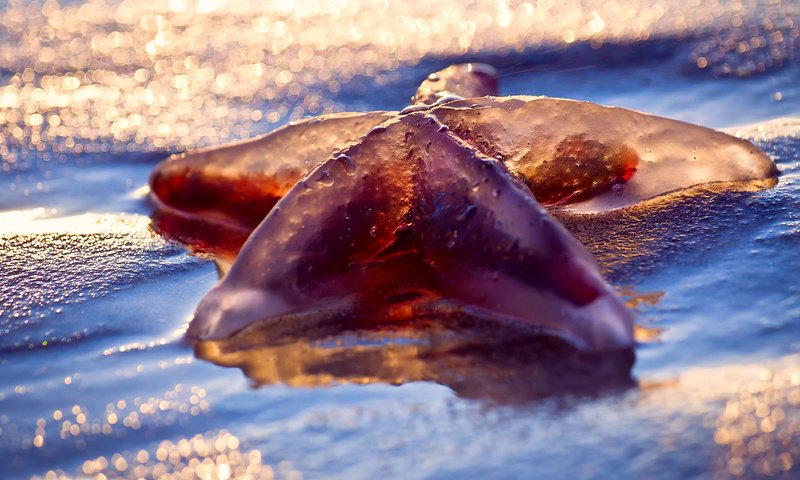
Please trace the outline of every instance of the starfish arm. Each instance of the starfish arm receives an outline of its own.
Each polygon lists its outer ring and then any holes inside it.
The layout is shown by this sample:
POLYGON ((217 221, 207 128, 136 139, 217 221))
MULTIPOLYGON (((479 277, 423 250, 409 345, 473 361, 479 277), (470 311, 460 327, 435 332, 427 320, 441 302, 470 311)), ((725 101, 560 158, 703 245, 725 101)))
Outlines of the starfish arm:
POLYGON ((152 194, 162 209, 194 215, 199 215, 219 223, 230 224, 251 230, 260 223, 273 206, 297 181, 317 164, 337 150, 359 139, 375 126, 394 116, 394 112, 370 112, 366 113, 344 113, 325 115, 289 124, 262 136, 218 147, 210 147, 171 156, 156 167, 151 175, 150 184, 152 194))
POLYGON ((411 100, 413 105, 430 105, 440 102, 448 96, 467 98, 498 95, 498 85, 497 72, 492 66, 478 63, 461 64, 453 65, 429 75, 421 84, 411 100))
POLYGON ((588 102, 541 97, 515 96, 500 98, 486 97, 453 102, 430 111, 457 135, 487 155, 501 159, 511 171, 523 179, 539 200, 546 204, 574 203, 574 210, 600 211, 629 206, 670 192, 711 183, 724 183, 730 186, 759 182, 764 186, 773 186, 778 172, 771 159, 750 142, 704 127, 620 108, 606 107, 588 102))
POLYGON ((413 114, 388 122, 345 150, 319 165, 280 201, 249 239, 226 278, 201 301, 188 333, 199 338, 225 338, 251 324, 276 325, 289 315, 321 319, 335 315, 357 317, 367 311, 370 318, 383 318, 395 300, 420 296, 454 305, 463 313, 511 325, 539 329, 562 336, 585 350, 600 351, 631 347, 633 318, 614 291, 603 281, 589 254, 535 202, 528 188, 516 181, 502 164, 479 153, 455 137, 430 115, 413 114))

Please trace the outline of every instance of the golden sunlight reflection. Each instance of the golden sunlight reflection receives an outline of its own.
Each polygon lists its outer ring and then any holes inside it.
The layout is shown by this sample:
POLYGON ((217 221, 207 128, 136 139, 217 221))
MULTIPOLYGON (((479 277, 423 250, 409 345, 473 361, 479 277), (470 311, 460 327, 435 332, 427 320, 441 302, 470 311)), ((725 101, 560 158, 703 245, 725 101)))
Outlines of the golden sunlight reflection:
MULTIPOLYGON (((142 449, 136 452, 124 452, 83 461, 81 472, 83 476, 96 479, 117 478, 152 478, 156 479, 193 478, 222 480, 235 479, 272 479, 276 477, 276 473, 270 465, 263 464, 261 453, 257 450, 244 451, 240 447, 239 438, 224 430, 217 432, 210 432, 174 441, 163 440, 154 450, 142 449)), ((300 480, 302 476, 299 471, 291 469, 290 465, 280 465, 281 478, 290 478, 300 480)), ((39 480, 52 480, 72 477, 65 472, 51 470, 42 476, 32 477, 39 480)))
POLYGON ((18 159, 19 152, 91 152, 178 149, 246 137, 275 123, 341 109, 335 98, 345 83, 358 76, 374 77, 376 86, 393 80, 393 71, 402 65, 414 65, 423 58, 488 53, 503 56, 528 49, 562 47, 577 42, 587 42, 597 49, 605 43, 636 42, 672 33, 706 29, 735 32, 702 43, 694 54, 698 68, 715 68, 723 73, 745 74, 778 65, 786 58, 800 33, 792 21, 791 5, 763 5, 757 0, 742 2, 733 12, 718 1, 706 2, 687 10, 665 0, 640 0, 621 4, 604 0, 539 1, 447 0, 436 2, 360 2, 189 0, 159 2, 90 0, 70 3, 12 0, 0 12, 5 35, 0 42, 0 67, 13 74, 0 88, 0 150, 4 170, 18 159), (750 38, 739 38, 743 18, 764 11, 775 21, 757 25, 750 38), (729 51, 752 60, 741 65, 729 65, 729 51))
MULTIPOLYGON (((174 441, 163 440, 152 450, 126 451, 83 461, 81 475, 93 478, 170 478, 174 475, 184 478, 272 478, 272 467, 262 464, 259 451, 241 451, 238 437, 224 431, 218 431, 174 441)), ((46 448, 51 442, 70 441, 80 450, 85 450, 87 441, 98 436, 115 436, 155 425, 167 426, 182 425, 188 417, 201 415, 210 409, 205 388, 178 384, 160 397, 136 398, 131 401, 123 399, 107 404, 103 412, 90 412, 86 407, 76 404, 64 409, 56 409, 47 417, 36 421, 35 437, 27 442, 27 447, 46 448)), ((73 478, 71 474, 60 470, 50 470, 38 479, 73 478)))
MULTIPOLYGON (((631 286, 620 289, 619 293, 624 298, 626 306, 631 309, 638 311, 645 307, 653 307, 659 304, 663 300, 664 292, 637 293, 631 286)), ((634 326, 634 338, 637 343, 655 343, 660 342, 665 329, 655 326, 653 319, 643 318, 639 314, 637 322, 634 326)))
POLYGON ((64 217, 50 216, 57 213, 55 209, 34 208, 32 209, 0 212, 0 237, 15 235, 32 235, 52 233, 56 234, 60 233, 72 235, 109 234, 123 234, 155 241, 159 238, 148 230, 150 219, 145 216, 126 214, 101 214, 89 213, 64 217))
POLYGON ((704 415, 704 423, 710 430, 709 434, 719 447, 714 466, 719 478, 737 477, 748 478, 771 476, 795 470, 800 459, 800 355, 791 355, 768 367, 758 364, 733 365, 692 369, 667 382, 642 382, 642 405, 650 409, 680 411, 684 413, 704 415))
MULTIPOLYGON (((198 386, 188 386, 177 383, 172 389, 157 397, 136 397, 131 400, 121 399, 108 403, 103 411, 96 411, 80 404, 71 404, 54 410, 36 421, 33 435, 23 435, 21 447, 24 451, 33 448, 47 448, 51 443, 67 441, 74 444, 78 450, 84 450, 88 441, 101 437, 117 437, 149 426, 158 425, 162 426, 183 425, 188 418, 198 416, 209 411, 210 405, 206 397, 206 390, 198 386)), ((18 430, 18 426, 10 423, 6 419, 2 423, 6 429, 18 430)), ((72 382, 72 377, 66 377, 63 382, 69 386, 72 382)))
MULTIPOLYGON (((600 215, 577 215, 568 211, 551 210, 551 214, 560 221, 575 238, 590 251, 597 261, 605 278, 612 279, 623 271, 629 277, 638 273, 646 273, 660 263, 690 251, 701 251, 720 234, 725 224, 732 221, 742 214, 743 205, 740 201, 748 195, 776 184, 777 178, 746 182, 719 182, 696 186, 658 196, 623 209, 614 210, 600 215)), ((656 293, 651 299, 632 299, 631 307, 635 307, 657 304, 660 299, 656 293)), ((629 296, 631 292, 622 291, 623 296, 629 296)))

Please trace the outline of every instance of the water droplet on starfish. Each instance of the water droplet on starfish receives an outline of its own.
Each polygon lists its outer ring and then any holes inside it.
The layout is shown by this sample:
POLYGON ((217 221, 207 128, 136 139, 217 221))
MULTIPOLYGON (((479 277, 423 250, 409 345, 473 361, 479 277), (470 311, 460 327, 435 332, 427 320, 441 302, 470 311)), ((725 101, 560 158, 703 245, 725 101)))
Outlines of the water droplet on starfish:
POLYGON ((332 186, 334 183, 334 176, 329 169, 321 169, 315 174, 314 181, 321 185, 326 186, 332 186))
POLYGON ((356 171, 356 165, 354 161, 347 155, 343 154, 339 154, 334 157, 337 162, 343 169, 348 175, 354 175, 356 171))

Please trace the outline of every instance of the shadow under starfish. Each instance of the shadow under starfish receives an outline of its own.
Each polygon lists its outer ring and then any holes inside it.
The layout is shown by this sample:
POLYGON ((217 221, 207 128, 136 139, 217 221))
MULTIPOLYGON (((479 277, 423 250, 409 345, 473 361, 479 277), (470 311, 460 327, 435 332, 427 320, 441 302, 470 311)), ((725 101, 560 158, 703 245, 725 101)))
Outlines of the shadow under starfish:
POLYGON ((631 349, 600 354, 584 352, 557 338, 494 328, 467 316, 440 313, 434 317, 420 317, 407 323, 376 329, 362 328, 324 333, 317 337, 287 336, 277 343, 271 333, 261 334, 256 331, 226 339, 199 341, 194 348, 197 357, 224 367, 239 368, 257 387, 280 384, 296 387, 325 387, 342 384, 365 384, 382 383, 397 385, 420 381, 434 382, 452 389, 459 397, 476 399, 494 404, 524 404, 555 396, 592 397, 621 391, 636 385, 630 374, 635 355, 631 349))

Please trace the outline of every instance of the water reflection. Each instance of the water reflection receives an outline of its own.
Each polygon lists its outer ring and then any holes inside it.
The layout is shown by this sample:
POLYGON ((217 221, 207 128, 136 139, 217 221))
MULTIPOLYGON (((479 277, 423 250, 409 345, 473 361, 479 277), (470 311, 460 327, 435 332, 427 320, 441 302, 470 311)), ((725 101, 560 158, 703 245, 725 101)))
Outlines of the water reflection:
POLYGON ((730 185, 720 183, 703 185, 661 196, 630 207, 594 215, 576 214, 566 211, 551 211, 558 220, 594 255, 607 279, 613 283, 634 284, 658 268, 676 261, 686 261, 708 250, 718 248, 721 242, 735 241, 745 231, 756 228, 768 219, 775 206, 763 201, 752 201, 769 193, 757 193, 761 188, 774 186, 776 181, 770 180, 771 185, 755 182, 736 185, 733 191, 730 185))
POLYGON ((436 382, 452 389, 458 396, 505 404, 529 402, 556 395, 594 396, 626 389, 635 385, 630 372, 635 357, 632 350, 600 355, 581 352, 559 339, 486 325, 469 318, 454 316, 441 316, 377 331, 354 330, 333 335, 283 337, 282 342, 262 337, 251 331, 227 340, 199 342, 195 348, 195 356, 222 366, 239 368, 257 386, 284 384, 297 387, 320 387, 346 383, 369 384, 376 383, 401 384, 420 381, 436 382))
POLYGON ((185 215, 170 209, 154 209, 151 217, 153 230, 168 240, 187 246, 194 253, 202 256, 206 255, 227 260, 233 260, 251 232, 231 224, 220 222, 209 222, 202 218, 185 215))

